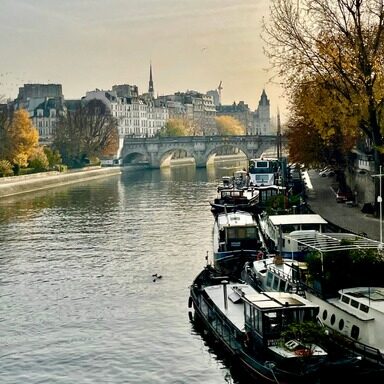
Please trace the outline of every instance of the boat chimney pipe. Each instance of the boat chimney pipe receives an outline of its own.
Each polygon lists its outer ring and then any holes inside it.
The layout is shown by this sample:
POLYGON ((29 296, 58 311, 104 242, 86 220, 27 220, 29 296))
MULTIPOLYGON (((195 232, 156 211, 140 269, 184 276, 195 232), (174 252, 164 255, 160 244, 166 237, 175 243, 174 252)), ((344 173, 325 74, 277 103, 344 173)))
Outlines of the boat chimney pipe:
POLYGON ((227 282, 227 280, 223 280, 222 283, 223 287, 224 301, 224 307, 226 311, 228 307, 227 289, 228 280, 227 282))

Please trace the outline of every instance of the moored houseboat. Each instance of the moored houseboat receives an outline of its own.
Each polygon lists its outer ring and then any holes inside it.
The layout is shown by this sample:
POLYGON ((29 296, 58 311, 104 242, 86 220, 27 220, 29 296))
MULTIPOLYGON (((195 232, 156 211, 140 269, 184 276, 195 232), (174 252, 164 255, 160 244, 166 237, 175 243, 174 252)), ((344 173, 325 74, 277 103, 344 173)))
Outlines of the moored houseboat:
POLYGON ((272 253, 279 253, 280 256, 299 260, 303 260, 308 249, 300 243, 291 239, 291 236, 296 233, 308 232, 309 234, 315 232, 326 232, 328 223, 324 218, 317 214, 295 214, 269 215, 265 212, 262 212, 259 216, 259 222, 260 228, 266 240, 269 252, 272 253))
POLYGON ((231 281, 208 265, 196 278, 190 288, 190 307, 194 309, 194 318, 202 322, 207 331, 215 338, 236 361, 241 363, 251 377, 273 383, 305 383, 318 382, 319 377, 328 364, 328 354, 321 346, 303 339, 288 337, 286 332, 291 323, 300 324, 315 320, 318 310, 318 306, 295 294, 278 292, 260 293, 249 285, 236 281, 231 281))
POLYGON ((263 241, 257 222, 253 214, 245 211, 232 211, 234 212, 221 213, 216 216, 213 227, 213 263, 215 268, 223 273, 233 276, 239 276, 244 266, 245 262, 255 260, 264 256, 265 247, 263 241))
POLYGON ((316 252, 319 258, 312 261, 318 265, 315 275, 309 263, 276 256, 257 261, 246 263, 241 278, 260 291, 271 291, 296 292, 315 304, 319 306, 319 321, 327 328, 331 335, 331 340, 347 351, 362 357, 363 361, 368 363, 370 370, 374 373, 384 369, 384 335, 382 331, 384 322, 384 288, 377 285, 384 270, 384 264, 380 252, 380 242, 350 233, 306 233, 305 236, 298 234, 291 235, 291 240, 298 242, 303 246, 316 252), (346 251, 361 251, 365 252, 370 250, 377 253, 377 257, 373 259, 372 254, 368 254, 368 264, 364 265, 362 258, 365 253, 360 253, 353 259, 348 259, 346 251), (348 265, 357 264, 358 276, 351 276, 351 269, 347 269, 348 265), (360 284, 370 282, 372 286, 351 285, 354 279, 360 284), (326 266, 334 266, 332 271, 326 266))

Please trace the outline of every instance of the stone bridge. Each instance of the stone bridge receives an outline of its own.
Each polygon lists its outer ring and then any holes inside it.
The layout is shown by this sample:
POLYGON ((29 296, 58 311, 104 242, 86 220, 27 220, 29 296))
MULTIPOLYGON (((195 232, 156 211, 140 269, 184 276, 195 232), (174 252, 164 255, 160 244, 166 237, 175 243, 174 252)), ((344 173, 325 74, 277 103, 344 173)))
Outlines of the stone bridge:
POLYGON ((194 158, 196 167, 201 168, 205 168, 209 158, 214 155, 222 148, 226 148, 230 147, 239 149, 249 158, 254 158, 258 157, 267 150, 275 150, 277 146, 277 136, 258 136, 199 136, 165 137, 135 138, 125 137, 120 153, 120 157, 125 165, 135 163, 139 160, 146 162, 152 168, 159 168, 165 161, 170 160, 174 152, 178 150, 183 150, 187 153, 187 157, 194 158))

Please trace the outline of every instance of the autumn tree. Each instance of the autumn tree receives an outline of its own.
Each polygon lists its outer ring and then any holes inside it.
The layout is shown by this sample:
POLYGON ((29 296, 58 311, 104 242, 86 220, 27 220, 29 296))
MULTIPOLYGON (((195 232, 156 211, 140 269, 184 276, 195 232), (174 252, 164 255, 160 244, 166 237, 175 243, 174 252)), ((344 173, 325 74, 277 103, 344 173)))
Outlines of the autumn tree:
POLYGON ((41 171, 48 170, 49 166, 49 162, 46 154, 43 147, 42 146, 38 146, 32 151, 28 159, 28 164, 30 168, 32 168, 37 171, 41 171))
POLYGON ((328 89, 320 82, 314 80, 302 84, 292 92, 291 113, 287 125, 286 134, 288 141, 289 156, 291 161, 304 163, 308 166, 319 166, 325 164, 337 165, 341 167, 345 166, 346 156, 353 147, 356 142, 358 131, 357 127, 358 121, 356 114, 349 110, 349 104, 340 102, 335 95, 333 91, 328 89))
POLYGON ((166 122, 164 126, 159 132, 159 136, 163 137, 176 136, 188 136, 188 127, 184 119, 178 118, 171 118, 166 121, 166 122))
MULTIPOLYGON (((296 92, 297 88, 315 82, 332 94, 333 101, 341 104, 340 113, 343 109, 358 116, 357 129, 372 141, 373 145, 376 171, 378 171, 381 160, 380 154, 383 149, 384 57, 384 4, 382 0, 272 0, 269 23, 264 25, 264 35, 266 43, 266 51, 278 75, 284 80, 289 96, 296 92)), ((341 118, 338 126, 344 125, 341 118)))
POLYGON ((215 118, 217 133, 219 135, 225 136, 228 135, 244 135, 245 133, 245 128, 240 121, 231 116, 227 115, 222 115, 224 116, 219 116, 215 118))
POLYGON ((7 160, 18 168, 21 167, 26 167, 28 164, 28 159, 37 146, 38 144, 38 131, 33 125, 26 110, 20 109, 11 114, 3 111, 0 117, 0 158, 7 160))
POLYGON ((104 103, 100 100, 94 99, 83 105, 74 111, 67 111, 58 121, 54 137, 53 147, 61 153, 64 162, 72 167, 83 166, 91 157, 98 157, 102 155, 106 152, 111 152, 116 153, 118 148, 118 137, 117 120, 112 116, 104 103))
POLYGON ((186 136, 195 136, 202 135, 202 131, 201 127, 197 122, 192 120, 185 117, 179 117, 175 118, 171 118, 167 120, 163 128, 159 132, 159 137, 186 136))

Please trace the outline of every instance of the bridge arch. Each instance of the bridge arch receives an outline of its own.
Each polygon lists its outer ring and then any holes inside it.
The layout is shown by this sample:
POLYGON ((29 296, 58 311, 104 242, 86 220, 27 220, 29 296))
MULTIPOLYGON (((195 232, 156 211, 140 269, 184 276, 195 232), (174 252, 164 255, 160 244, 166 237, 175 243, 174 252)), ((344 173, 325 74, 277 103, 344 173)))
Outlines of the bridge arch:
POLYGON ((228 147, 237 148, 245 154, 249 158, 258 157, 266 150, 272 147, 276 147, 276 136, 190 136, 186 137, 163 137, 137 138, 125 137, 121 152, 121 156, 125 163, 132 161, 140 156, 148 161, 150 168, 159 168, 164 161, 170 158, 175 151, 182 150, 186 152, 188 157, 194 158, 196 167, 205 167, 209 158, 213 155, 221 148, 228 147))

